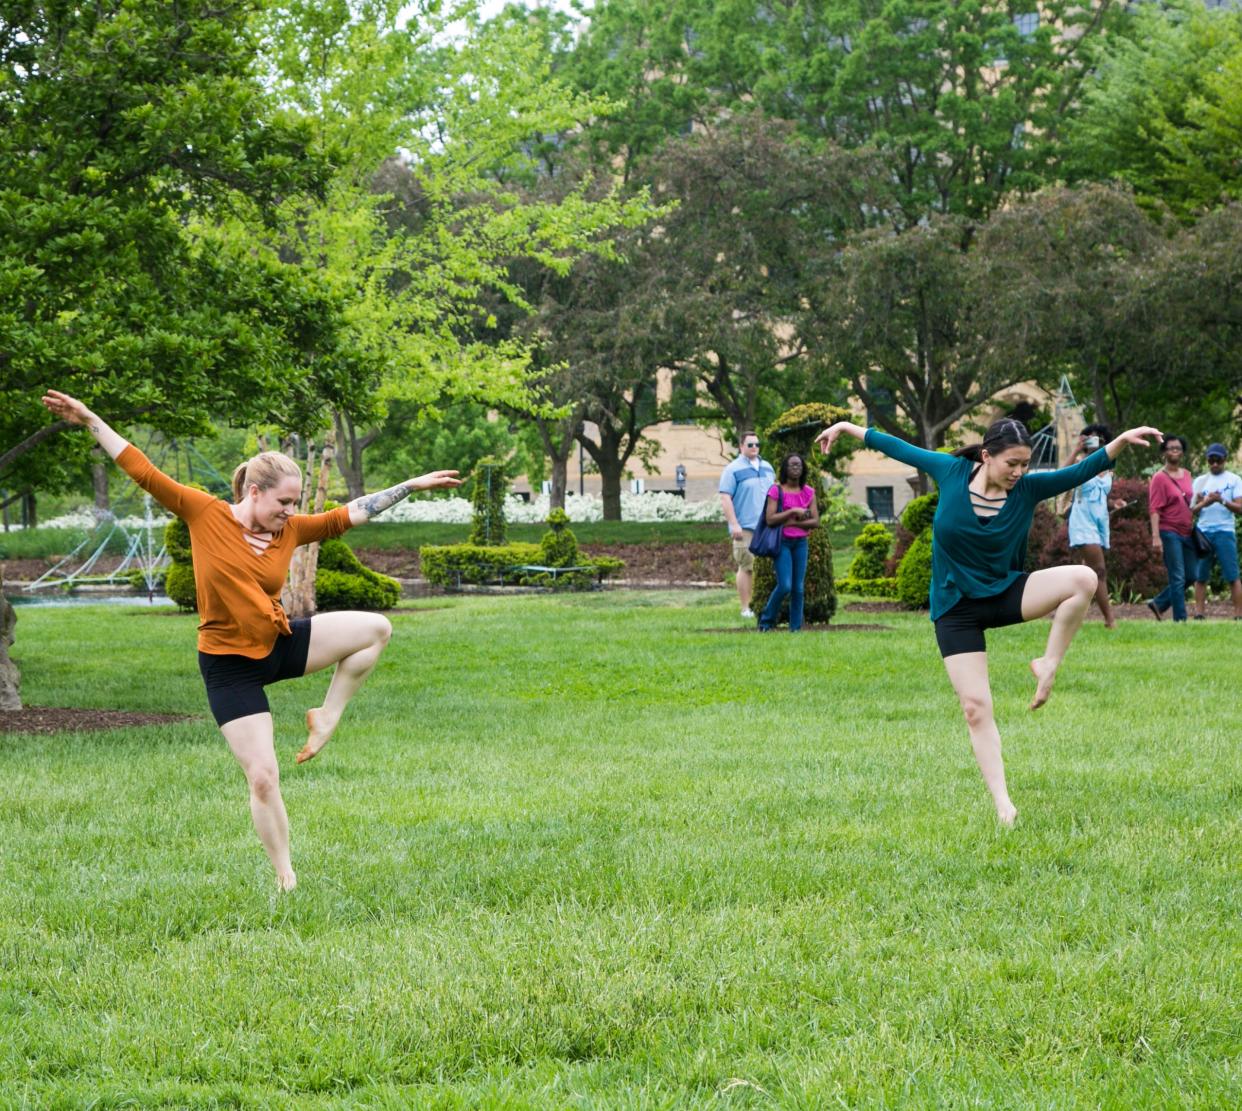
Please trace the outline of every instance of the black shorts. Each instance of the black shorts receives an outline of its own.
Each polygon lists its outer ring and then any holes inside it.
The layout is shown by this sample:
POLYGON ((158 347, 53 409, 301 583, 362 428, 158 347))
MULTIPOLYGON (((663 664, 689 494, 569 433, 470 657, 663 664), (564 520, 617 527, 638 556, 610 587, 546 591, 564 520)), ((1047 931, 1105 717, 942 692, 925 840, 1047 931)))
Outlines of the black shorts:
POLYGON ((1023 619, 1021 611, 1022 597, 1029 574, 1023 573, 1001 594, 983 598, 962 598, 934 622, 937 641, 942 657, 972 652, 986 652, 984 630, 1021 623, 1023 619))
POLYGON ((312 620, 305 618, 290 622, 291 636, 279 636, 270 653, 259 660, 235 654, 219 655, 199 652, 198 658, 211 710, 218 725, 246 716, 271 711, 263 687, 276 682, 302 676, 306 671, 312 620))

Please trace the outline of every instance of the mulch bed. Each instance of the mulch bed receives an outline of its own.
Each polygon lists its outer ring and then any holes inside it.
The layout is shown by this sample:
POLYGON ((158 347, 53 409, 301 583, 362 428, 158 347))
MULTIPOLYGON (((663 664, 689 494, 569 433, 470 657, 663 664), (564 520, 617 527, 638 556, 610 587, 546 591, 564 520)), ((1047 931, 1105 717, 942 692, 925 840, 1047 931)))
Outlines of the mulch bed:
POLYGON ((188 715, 127 712, 107 710, 45 707, 26 707, 17 711, 0 711, 0 733, 49 734, 63 732, 89 732, 128 727, 170 723, 190 720, 188 715))

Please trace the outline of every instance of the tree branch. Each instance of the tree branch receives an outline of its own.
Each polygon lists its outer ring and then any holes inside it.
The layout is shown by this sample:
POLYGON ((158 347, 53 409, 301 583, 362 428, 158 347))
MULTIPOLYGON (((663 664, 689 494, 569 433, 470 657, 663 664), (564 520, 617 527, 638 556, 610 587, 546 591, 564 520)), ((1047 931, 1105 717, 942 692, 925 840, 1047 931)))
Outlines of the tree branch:
POLYGON ((45 426, 0 456, 0 473, 4 472, 18 459, 32 450, 49 437, 74 426, 69 421, 60 420, 45 426))

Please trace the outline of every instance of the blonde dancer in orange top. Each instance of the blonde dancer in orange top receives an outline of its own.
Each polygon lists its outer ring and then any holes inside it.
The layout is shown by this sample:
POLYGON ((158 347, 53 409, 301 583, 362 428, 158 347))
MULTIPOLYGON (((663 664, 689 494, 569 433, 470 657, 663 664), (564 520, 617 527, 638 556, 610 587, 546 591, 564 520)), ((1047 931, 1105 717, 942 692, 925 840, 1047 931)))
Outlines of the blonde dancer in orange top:
POLYGON ((289 622, 278 599, 296 546, 338 536, 419 490, 460 486, 456 471, 432 472, 322 514, 296 514, 303 480, 297 463, 280 453, 265 452, 240 465, 233 475, 233 504, 175 482, 78 400, 51 389, 41 400, 56 417, 87 428, 98 443, 144 490, 187 523, 191 537, 200 621, 198 639, 199 661, 213 715, 247 777, 253 823, 274 868, 280 890, 290 891, 297 883, 290 859, 287 817, 280 790, 271 716, 264 685, 336 666, 324 703, 307 712, 308 739, 296 759, 299 764, 315 757, 331 737, 346 706, 374 666, 391 635, 391 623, 381 614, 342 611, 289 622))

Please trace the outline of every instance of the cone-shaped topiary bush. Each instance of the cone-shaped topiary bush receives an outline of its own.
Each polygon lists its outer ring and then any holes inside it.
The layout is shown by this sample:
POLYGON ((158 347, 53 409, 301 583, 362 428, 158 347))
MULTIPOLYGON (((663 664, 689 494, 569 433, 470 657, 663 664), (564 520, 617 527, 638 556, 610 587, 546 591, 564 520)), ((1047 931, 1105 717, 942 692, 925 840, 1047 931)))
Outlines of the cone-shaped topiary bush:
MULTIPOLYGON (((780 459, 792 452, 802 456, 806 465, 806 480, 815 486, 817 506, 822 519, 827 508, 823 477, 825 469, 837 464, 836 454, 825 458, 813 445, 815 437, 831 423, 850 417, 847 409, 818 403, 798 406, 781 415, 763 434, 767 443, 776 445, 777 451, 770 461, 779 473, 780 459)), ((835 615, 837 603, 832 564, 832 548, 827 528, 822 525, 810 533, 808 541, 808 559, 804 590, 804 621, 806 625, 827 623, 835 615)), ((772 560, 756 559, 752 608, 759 615, 776 584, 772 560)), ((788 623, 788 600, 785 600, 778 623, 788 623)))

